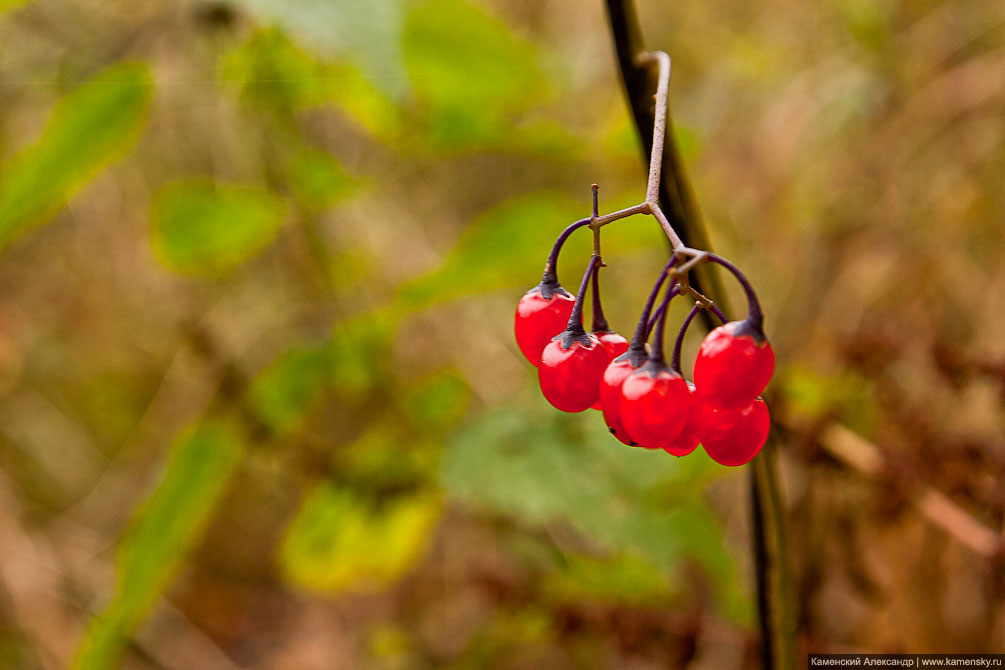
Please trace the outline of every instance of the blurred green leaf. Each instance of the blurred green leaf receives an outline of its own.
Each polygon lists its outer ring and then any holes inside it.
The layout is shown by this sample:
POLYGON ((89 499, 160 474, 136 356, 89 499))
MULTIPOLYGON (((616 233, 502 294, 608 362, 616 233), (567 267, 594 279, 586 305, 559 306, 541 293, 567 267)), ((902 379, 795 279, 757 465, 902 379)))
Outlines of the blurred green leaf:
POLYGON ((152 94, 153 84, 149 68, 140 62, 112 66, 64 97, 56 107, 39 141, 14 157, 0 172, 0 249, 30 227, 43 224, 54 215, 60 206, 103 168, 123 155, 136 139, 143 124, 152 94))
MULTIPOLYGON (((559 192, 543 191, 518 196, 482 214, 465 229, 441 266, 431 272, 403 284, 399 290, 400 307, 412 310, 473 293, 488 292, 506 288, 529 288, 539 281, 546 260, 556 239, 566 226, 589 214, 588 205, 559 192)), ((637 248, 660 248, 666 242, 652 218, 642 216, 605 228, 603 247, 605 257, 637 248)), ((578 288, 578 277, 570 278, 566 265, 582 261, 578 267, 583 268, 592 248, 592 238, 588 229, 584 227, 565 242, 559 264, 559 276, 571 292, 578 288)), ((623 205, 611 204, 611 211, 623 205)))
POLYGON ((469 386, 459 374, 453 371, 445 371, 421 381, 412 388, 398 394, 401 399, 402 408, 410 423, 426 432, 449 426, 461 417, 467 405, 469 394, 469 386))
POLYGON ((309 495, 290 527, 280 550, 280 565, 285 576, 291 583, 311 590, 340 591, 347 589, 373 589, 385 586, 399 577, 419 559, 441 508, 439 498, 431 492, 393 498, 376 507, 368 500, 332 484, 322 484, 309 495))
POLYGON ((322 209, 333 205, 351 196, 357 190, 357 180, 345 170, 337 160, 328 153, 305 147, 295 154, 290 164, 290 185, 298 202, 311 209, 322 209))
POLYGON ((220 274, 230 270, 259 252, 272 241, 284 219, 285 207, 281 199, 267 190, 254 186, 231 184, 215 184, 209 180, 189 180, 170 183, 156 195, 153 211, 153 240, 155 252, 164 265, 178 272, 196 274, 220 274))
POLYGON ((221 63, 221 79, 240 87, 241 93, 246 102, 260 108, 288 114, 300 108, 321 104, 325 100, 326 73, 324 65, 292 41, 280 30, 272 28, 258 31, 246 42, 227 54, 221 63))
POLYGON ((426 107, 429 139, 435 146, 450 148, 496 141, 504 131, 509 115, 537 104, 546 91, 545 81, 537 63, 537 55, 532 45, 516 36, 502 20, 489 14, 483 9, 463 0, 427 0, 416 5, 406 18, 403 35, 403 55, 411 83, 419 101, 426 107))
POLYGON ((188 547, 194 542, 208 519, 214 504, 238 463, 241 455, 240 439, 232 427, 225 423, 205 422, 184 433, 175 444, 158 487, 140 508, 135 519, 120 544, 117 563, 118 581, 116 592, 109 605, 92 623, 73 667, 79 670, 106 670, 113 666, 129 635, 165 588, 188 547))
POLYGON ((389 420, 371 424, 365 433, 345 448, 333 452, 331 462, 333 470, 339 473, 339 481, 356 491, 379 496, 422 489, 434 479, 438 462, 439 444, 414 431, 410 432, 389 420))
POLYGON ((306 413, 315 405, 331 379, 331 351, 327 342, 322 345, 300 346, 285 352, 274 361, 254 379, 249 390, 249 399, 258 416, 277 433, 286 432, 298 426, 306 413))
POLYGON ((400 315, 392 310, 373 310, 340 322, 333 331, 331 368, 333 384, 340 393, 347 396, 360 396, 388 377, 388 353, 400 315))
MULTIPOLYGON (((436 301, 448 300, 466 294, 534 284, 538 281, 547 256, 555 239, 566 226, 584 215, 582 205, 562 193, 546 191, 519 196, 483 214, 464 230, 456 245, 438 269, 403 285, 400 290, 400 298, 409 309, 417 309, 436 301)), ((575 245, 581 246, 586 236, 574 236, 567 244, 570 257, 576 255, 575 245)))
POLYGON ((702 564, 718 589, 726 613, 744 615, 747 611, 735 603, 745 603, 722 534, 702 499, 701 482, 722 472, 701 451, 679 460, 660 451, 626 448, 607 434, 598 413, 587 415, 595 425, 590 426, 558 416, 508 408, 490 413, 469 424, 449 443, 443 458, 441 476, 446 491, 474 506, 508 514, 535 524, 566 523, 615 553, 627 552, 669 573, 685 558, 702 564), (659 491, 674 487, 680 494, 672 501, 664 500, 659 491))
POLYGON ((842 370, 838 374, 825 376, 805 365, 793 364, 786 367, 780 376, 781 386, 790 412, 809 421, 817 421, 828 416, 833 416, 863 436, 870 437, 874 435, 877 418, 876 403, 873 397, 871 383, 861 372, 851 369, 842 370))
POLYGON ((278 28, 257 31, 251 38, 228 53, 221 62, 220 75, 222 80, 238 87, 245 102, 259 109, 267 110, 282 117, 288 117, 298 110, 333 103, 339 105, 354 120, 370 133, 387 141, 398 134, 401 118, 397 105, 374 86, 370 79, 352 65, 326 63, 301 47, 278 28))

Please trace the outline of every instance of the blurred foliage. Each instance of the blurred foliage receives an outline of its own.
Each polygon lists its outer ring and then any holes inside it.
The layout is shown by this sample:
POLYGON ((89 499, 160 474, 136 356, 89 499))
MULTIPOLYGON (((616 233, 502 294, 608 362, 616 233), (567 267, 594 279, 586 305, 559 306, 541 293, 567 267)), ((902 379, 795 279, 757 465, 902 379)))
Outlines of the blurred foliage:
POLYGON ((599 415, 589 416, 589 427, 560 416, 505 409, 489 413, 460 432, 449 443, 444 457, 442 477, 446 490, 475 506, 487 506, 536 524, 565 523, 598 542, 609 552, 629 553, 668 574, 679 573, 681 559, 692 558, 702 563, 717 580, 716 586, 724 603, 728 603, 733 616, 750 616, 722 539, 722 533, 702 499, 703 483, 723 473, 703 452, 684 459, 652 459, 654 453, 641 449, 613 450, 599 415))
POLYGON ((107 164, 120 157, 134 142, 143 124, 152 92, 152 81, 148 67, 143 64, 126 64, 110 67, 64 98, 56 108, 38 143, 24 150, 0 169, 0 249, 28 227, 39 225, 52 216, 63 203, 107 164))
POLYGON ((110 667, 128 641, 128 636, 165 587, 181 560, 186 549, 195 539, 211 513, 215 502, 240 459, 241 442, 234 428, 222 422, 206 422, 191 429, 181 436, 168 458, 163 475, 155 491, 138 509, 135 520, 121 540, 118 552, 118 585, 114 596, 107 608, 94 620, 74 666, 80 670, 96 670, 110 667))
POLYGON ((284 218, 284 203, 266 190, 244 185, 215 183, 208 181, 177 182, 166 185, 156 198, 153 215, 153 243, 159 259, 168 267, 179 272, 195 274, 219 274, 230 270, 259 252, 274 238, 284 218))
POLYGON ((324 484, 308 496, 289 530, 281 549, 280 560, 284 574, 295 585, 317 590, 338 591, 350 588, 380 589, 396 579, 407 569, 415 564, 425 546, 427 537, 439 514, 440 505, 436 496, 410 496, 382 502, 376 509, 371 509, 371 503, 354 495, 351 491, 324 484))
MULTIPOLYGON (((510 334, 515 298, 538 281, 545 258, 561 228, 589 213, 589 183, 600 182, 604 212, 638 202, 644 186, 637 136, 624 107, 601 11, 555 3, 424 0, 122 4, 0 2, 0 436, 0 666, 31 670, 75 664, 77 668, 557 668, 754 667, 756 654, 744 478, 696 453, 682 459, 626 447, 609 437, 598 412, 565 416, 546 407, 510 334)), ((780 366, 767 398, 779 423, 801 617, 810 647, 926 651, 925 644, 972 648, 1004 639, 1001 590, 988 567, 906 513, 915 487, 930 481, 994 529, 1005 517, 996 482, 1002 473, 1000 219, 1005 212, 1001 10, 990 2, 872 5, 860 0, 752 5, 638 3, 650 45, 671 51, 675 136, 708 217, 716 248, 745 268, 761 293, 780 366), (819 445, 821 429, 835 421, 880 446, 893 471, 877 485, 851 478, 819 445)), ((650 220, 604 228, 604 311, 619 331, 631 330, 650 277, 666 262, 665 240, 650 220)), ((570 238, 558 268, 566 287, 574 290, 592 243, 585 231, 570 238)))

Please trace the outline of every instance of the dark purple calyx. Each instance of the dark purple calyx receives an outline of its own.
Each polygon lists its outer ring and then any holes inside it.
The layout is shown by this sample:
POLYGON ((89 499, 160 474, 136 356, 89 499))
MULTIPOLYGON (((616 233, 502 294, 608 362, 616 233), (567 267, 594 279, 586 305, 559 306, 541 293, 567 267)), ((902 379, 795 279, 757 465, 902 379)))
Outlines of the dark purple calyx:
POLYGON ((559 340, 562 349, 567 350, 573 346, 577 342, 587 348, 591 348, 598 343, 579 325, 578 332, 567 330, 555 337, 554 340, 559 340))
POLYGON ((571 294, 561 286, 555 273, 550 271, 545 271, 542 281, 535 287, 529 290, 528 293, 538 290, 544 299, 550 300, 556 295, 567 296, 571 297, 571 294))
POLYGON ((673 372, 664 360, 651 358, 637 369, 634 374, 643 374, 655 378, 664 372, 673 372))
POLYGON ((735 337, 750 336, 759 347, 763 345, 768 341, 763 331, 763 318, 753 318, 753 316, 748 316, 744 321, 732 322, 734 324, 731 330, 731 334, 735 337))

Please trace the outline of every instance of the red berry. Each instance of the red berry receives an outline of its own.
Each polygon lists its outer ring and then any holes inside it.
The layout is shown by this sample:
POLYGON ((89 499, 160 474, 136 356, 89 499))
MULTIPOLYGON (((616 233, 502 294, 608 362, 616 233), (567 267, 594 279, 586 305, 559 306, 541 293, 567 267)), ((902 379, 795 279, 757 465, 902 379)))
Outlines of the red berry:
MULTIPOLYGON (((619 334, 612 331, 594 331, 593 334, 596 335, 608 355, 608 360, 612 361, 627 351, 629 344, 627 340, 619 334)), ((600 397, 590 408, 594 409, 602 410, 600 397)))
POLYGON ((602 345, 607 352, 610 360, 613 360, 627 351, 629 344, 628 340, 618 333, 609 331, 603 332, 594 332, 602 345))
POLYGON ((618 357, 611 361, 605 370, 600 384, 598 401, 605 421, 611 433, 620 441, 630 446, 638 446, 628 436, 620 416, 621 385, 624 381, 636 368, 627 354, 618 357))
POLYGON ((538 365, 543 351, 553 337, 565 330, 576 299, 560 287, 554 288, 546 298, 542 291, 542 287, 538 286, 527 292, 520 300, 516 309, 514 330, 520 350, 533 365, 538 365))
MULTIPOLYGON (((678 457, 687 455, 696 449, 701 440, 703 421, 703 417, 696 399, 689 419, 679 436, 670 442, 660 446, 667 452, 678 457)), ((694 385, 688 381, 687 385, 690 393, 694 396, 694 385)))
POLYGON ((588 409, 598 397, 601 378, 608 363, 608 358, 605 350, 594 335, 583 334, 580 338, 566 338, 567 332, 555 338, 544 348, 539 365, 539 383, 545 398, 558 409, 568 412, 579 412, 588 409))
POLYGON ((729 409, 741 409, 749 406, 764 389, 771 377, 774 369, 774 354, 770 345, 758 330, 745 321, 728 323, 715 329, 707 335, 701 345, 695 362, 694 377, 698 395, 701 400, 718 408, 729 409))
POLYGON ((622 421, 629 438, 641 445, 651 448, 661 448, 672 443, 681 434, 693 413, 695 401, 683 378, 664 365, 651 362, 634 372, 622 383, 619 407, 622 421))
POLYGON ((765 443, 770 429, 770 416, 765 403, 761 398, 757 398, 750 406, 739 410, 722 410, 705 404, 701 410, 702 432, 701 443, 708 455, 718 463, 728 466, 737 466, 745 464, 758 454, 765 443))

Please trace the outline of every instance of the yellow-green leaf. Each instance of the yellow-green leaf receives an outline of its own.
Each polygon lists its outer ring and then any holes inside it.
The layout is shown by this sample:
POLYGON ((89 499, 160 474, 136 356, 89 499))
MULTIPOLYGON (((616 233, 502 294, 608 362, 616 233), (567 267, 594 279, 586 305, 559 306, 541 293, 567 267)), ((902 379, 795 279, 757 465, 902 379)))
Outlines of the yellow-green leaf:
POLYGON ((27 3, 30 0, 0 0, 0 13, 27 3))
POLYGON ((56 213, 60 206, 103 168, 124 154, 136 139, 145 119, 153 88, 152 78, 148 67, 140 62, 112 66, 64 97, 56 107, 39 141, 19 153, 0 172, 0 249, 28 228, 43 224, 56 213))
POLYGON ((280 565, 285 576, 291 583, 311 590, 328 591, 380 588, 394 581, 420 558, 432 526, 439 516, 441 505, 437 495, 430 493, 421 493, 384 502, 378 507, 347 489, 323 483, 307 498, 289 530, 280 550, 280 565))

